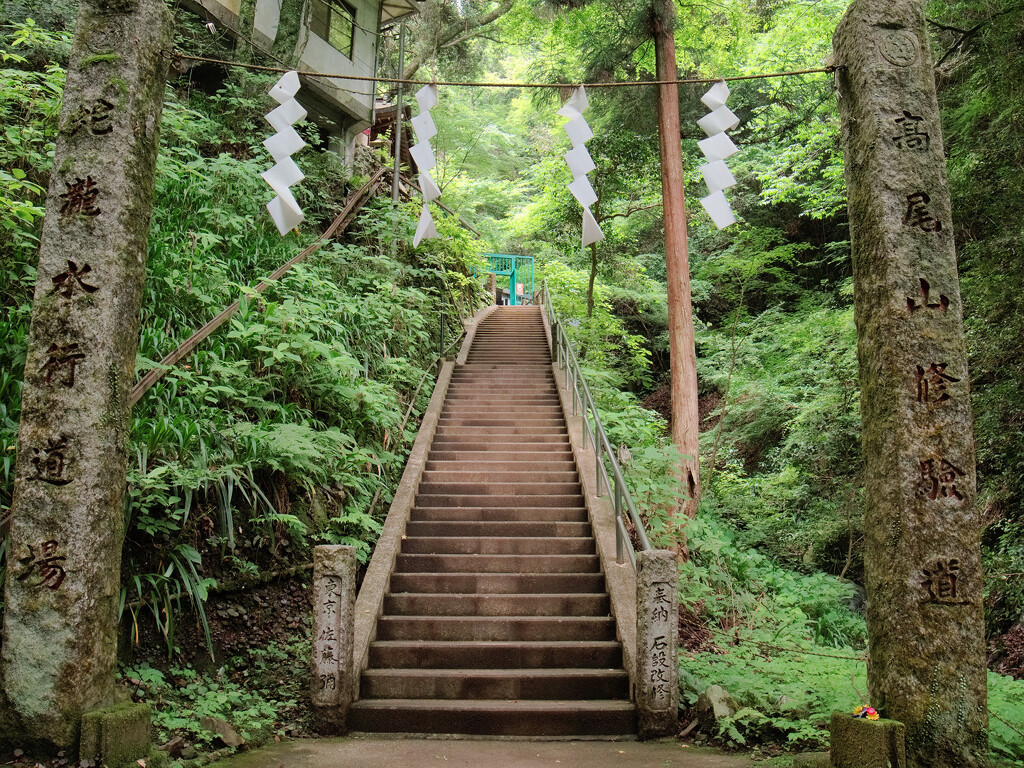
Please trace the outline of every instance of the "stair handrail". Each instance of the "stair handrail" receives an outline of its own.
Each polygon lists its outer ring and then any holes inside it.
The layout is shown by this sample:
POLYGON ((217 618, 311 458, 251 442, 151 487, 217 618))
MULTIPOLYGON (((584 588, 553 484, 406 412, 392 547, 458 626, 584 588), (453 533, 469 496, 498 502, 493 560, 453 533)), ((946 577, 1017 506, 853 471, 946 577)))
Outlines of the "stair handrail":
POLYGON ((552 345, 556 363, 566 374, 567 380, 571 383, 573 396, 573 417, 582 409, 583 435, 583 449, 587 448, 589 441, 594 444, 596 459, 597 493, 602 496, 602 480, 604 489, 611 494, 615 517, 617 560, 621 565, 624 561, 624 554, 628 554, 631 563, 636 569, 636 552, 627 529, 624 515, 628 514, 642 551, 649 551, 653 549, 626 483, 615 452, 605 432, 592 396, 578 361, 575 350, 564 329, 561 319, 553 306, 546 281, 542 281, 541 287, 538 292, 552 333, 552 345), (610 482, 608 471, 604 458, 609 464, 614 482, 610 482), (588 413, 594 418, 592 430, 588 413))

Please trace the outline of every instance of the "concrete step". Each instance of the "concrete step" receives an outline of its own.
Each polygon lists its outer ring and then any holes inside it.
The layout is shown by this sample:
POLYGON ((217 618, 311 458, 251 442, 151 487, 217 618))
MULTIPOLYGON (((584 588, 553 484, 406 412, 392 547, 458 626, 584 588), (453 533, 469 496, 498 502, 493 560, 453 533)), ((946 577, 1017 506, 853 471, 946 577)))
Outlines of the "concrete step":
POLYGON ((541 521, 510 521, 502 519, 491 521, 432 521, 410 520, 406 527, 406 536, 411 537, 485 536, 518 537, 539 537, 543 536, 562 537, 589 537, 593 534, 590 524, 586 522, 541 521))
POLYGON ((564 452, 570 450, 570 444, 567 437, 556 437, 546 438, 511 435, 497 443, 492 441, 478 439, 470 441, 456 436, 440 435, 435 437, 434 446, 441 451, 459 451, 490 452, 495 453, 513 451, 543 452, 554 451, 564 452))
POLYGON ((629 694, 629 681, 625 671, 610 669, 578 670, 568 669, 524 670, 514 669, 476 670, 470 669, 438 670, 379 669, 369 671, 362 677, 361 696, 366 698, 425 699, 582 700, 605 699, 627 699, 629 694))
POLYGON ((551 496, 569 494, 581 494, 580 482, 531 482, 525 483, 495 481, 491 482, 464 483, 421 481, 419 488, 419 494, 426 496, 447 494, 454 495, 516 496, 520 499, 526 496, 551 496))
POLYGON ((397 573, 391 576, 390 589, 391 593, 478 594, 518 594, 601 593, 606 589, 603 574, 522 574, 518 573, 490 574, 475 573, 471 574, 431 573, 403 574, 397 573))
POLYGON ((370 668, 412 668, 483 669, 506 668, 528 669, 533 668, 622 668, 621 645, 616 641, 579 641, 575 640, 522 642, 512 641, 413 641, 374 641, 369 645, 370 668))
POLYGON ((589 520, 587 509, 581 507, 523 507, 515 508, 493 507, 436 507, 422 508, 414 507, 411 513, 410 522, 423 521, 448 523, 470 521, 501 522, 536 522, 547 523, 560 522, 583 523, 589 520))
POLYGON ((485 480, 488 485, 495 483, 508 483, 524 485, 538 483, 548 485, 556 483, 561 484, 571 483, 578 486, 578 474, 575 469, 559 471, 518 471, 516 465, 509 463, 502 469, 494 469, 487 472, 447 470, 427 470, 423 472, 422 483, 444 483, 453 486, 449 490, 471 484, 475 481, 485 480))
POLYGON ((504 428, 516 427, 521 428, 544 427, 565 427, 565 419, 559 415, 553 415, 546 417, 534 414, 521 418, 512 418, 492 413, 488 415, 473 415, 456 412, 450 415, 442 415, 438 421, 439 426, 454 428, 460 426, 471 427, 504 428))
POLYGON ((415 573, 420 572, 439 573, 504 573, 515 572, 527 574, 552 573, 600 573, 600 563, 597 554, 552 555, 504 554, 478 555, 468 554, 413 554, 399 553, 396 557, 395 573, 415 573))
POLYGON ((568 434, 567 428, 564 423, 560 424, 556 423, 544 426, 475 426, 439 424, 435 432, 435 436, 456 437, 466 440, 493 439, 497 440, 516 439, 520 441, 543 438, 559 438, 568 434))
POLYGON ((418 593, 393 593, 385 595, 384 613, 388 615, 451 616, 601 616, 609 614, 609 596, 605 593, 497 594, 468 594, 418 593))
POLYGON ((516 414, 532 419, 557 419, 565 422, 561 406, 556 404, 546 405, 532 405, 528 408, 523 408, 517 403, 514 411, 507 407, 495 409, 490 407, 485 409, 465 407, 454 408, 446 406, 442 411, 440 418, 443 420, 457 418, 461 419, 512 420, 518 420, 516 414))
POLYGON ((428 456, 428 461, 484 462, 493 462, 516 461, 533 462, 542 461, 545 456, 560 461, 574 461, 571 449, 567 446, 557 451, 527 451, 523 450, 511 451, 506 448, 502 448, 498 450, 465 450, 459 451, 439 448, 431 450, 428 456))
POLYGON ((353 703, 349 711, 349 725, 352 730, 367 732, 397 732, 505 736, 626 736, 636 734, 636 715, 632 704, 624 701, 553 701, 370 699, 363 699, 353 703))
MULTIPOLYGON (((519 506, 521 499, 507 495, 492 496, 485 494, 433 494, 419 493, 416 499, 416 505, 423 508, 432 507, 502 507, 513 508, 519 506)), ((546 495, 532 494, 529 499, 529 505, 539 507, 584 507, 584 498, 582 494, 554 494, 546 495)))
POLYGON ((590 555, 596 550, 593 537, 415 537, 409 536, 402 542, 402 554, 430 554, 493 555, 590 555))
POLYGON ((615 619, 606 616, 566 617, 473 617, 383 616, 378 621, 376 640, 381 641, 439 641, 458 642, 512 641, 523 642, 558 641, 599 641, 614 642, 616 638, 615 619))
POLYGON ((428 458, 425 467, 425 472, 472 472, 482 476, 499 475, 504 472, 513 473, 537 473, 546 474, 553 473, 576 472, 576 466, 574 461, 568 458, 554 461, 523 461, 512 459, 505 461, 498 461, 448 460, 428 458))

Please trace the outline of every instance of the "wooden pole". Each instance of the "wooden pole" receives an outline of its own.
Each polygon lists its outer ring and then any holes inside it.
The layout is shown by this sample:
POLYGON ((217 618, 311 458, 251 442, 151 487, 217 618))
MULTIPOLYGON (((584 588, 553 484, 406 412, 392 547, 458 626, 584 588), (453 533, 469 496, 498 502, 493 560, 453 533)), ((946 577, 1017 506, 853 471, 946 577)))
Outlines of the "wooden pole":
MULTIPOLYGON (((679 116, 678 86, 671 83, 659 85, 659 131, 662 178, 668 301, 668 323, 670 339, 670 371, 672 438, 682 456, 679 473, 687 498, 677 511, 694 518, 699 500, 697 376, 688 256, 687 231, 679 116)), ((658 81, 676 81, 677 73, 674 33, 675 8, 670 0, 654 0, 654 22, 658 81)), ((679 552, 685 555, 685 538, 680 529, 679 552)))

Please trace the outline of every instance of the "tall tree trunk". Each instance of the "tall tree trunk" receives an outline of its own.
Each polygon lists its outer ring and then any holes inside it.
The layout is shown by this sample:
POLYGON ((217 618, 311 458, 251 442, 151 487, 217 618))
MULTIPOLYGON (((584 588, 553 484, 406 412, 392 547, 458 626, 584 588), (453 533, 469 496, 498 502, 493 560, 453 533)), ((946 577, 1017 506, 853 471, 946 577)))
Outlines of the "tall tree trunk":
MULTIPOLYGON (((681 453, 679 476, 687 497, 677 510, 676 517, 694 518, 699 500, 697 377, 688 257, 686 216, 680 133, 678 86, 674 84, 659 85, 659 127, 665 235, 668 302, 668 322, 670 338, 670 380, 673 442, 681 453)), ((657 76, 660 81, 675 81, 677 77, 674 31, 675 10, 672 0, 655 0, 653 22, 656 46, 657 76)), ((683 520, 677 519, 678 540, 677 549, 682 557, 687 556, 683 520)))

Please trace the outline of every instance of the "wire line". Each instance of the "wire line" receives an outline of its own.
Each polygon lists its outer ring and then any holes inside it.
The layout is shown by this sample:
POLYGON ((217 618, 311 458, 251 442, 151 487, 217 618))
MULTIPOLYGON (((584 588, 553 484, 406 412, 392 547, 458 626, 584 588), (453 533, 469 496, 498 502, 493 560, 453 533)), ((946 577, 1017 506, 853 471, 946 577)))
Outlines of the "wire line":
MULTIPOLYGON (((520 83, 494 82, 427 81, 361 76, 298 70, 298 74, 307 77, 316 77, 378 83, 421 85, 429 84, 450 87, 511 88, 572 88, 581 86, 592 89, 605 88, 692 84, 711 84, 723 81, 729 82, 821 73, 833 73, 840 67, 831 66, 820 68, 750 75, 743 75, 715 78, 700 78, 658 81, 623 81, 599 83, 520 83)), ((173 60, 189 60, 266 72, 283 73, 291 71, 283 68, 244 63, 191 55, 176 51, 163 51, 164 55, 173 60)))

